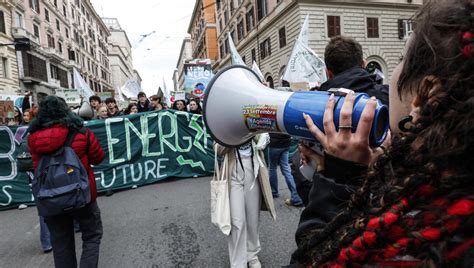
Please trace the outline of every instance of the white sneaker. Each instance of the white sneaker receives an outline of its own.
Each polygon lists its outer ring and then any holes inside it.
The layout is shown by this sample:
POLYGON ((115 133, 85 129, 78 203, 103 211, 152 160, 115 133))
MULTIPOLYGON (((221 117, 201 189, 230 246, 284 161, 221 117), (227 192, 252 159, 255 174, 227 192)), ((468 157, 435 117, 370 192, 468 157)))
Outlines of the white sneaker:
POLYGON ((258 258, 256 256, 256 258, 248 262, 248 267, 251 268, 261 268, 261 264, 258 258))
POLYGON ((28 208, 27 207, 27 205, 26 204, 23 204, 19 205, 18 209, 20 210, 28 208))

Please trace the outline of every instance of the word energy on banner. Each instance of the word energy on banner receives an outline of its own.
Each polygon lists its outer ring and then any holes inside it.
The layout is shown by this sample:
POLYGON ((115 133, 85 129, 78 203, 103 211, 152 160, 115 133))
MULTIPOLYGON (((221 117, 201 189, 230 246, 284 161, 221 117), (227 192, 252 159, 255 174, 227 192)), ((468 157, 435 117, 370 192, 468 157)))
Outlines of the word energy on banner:
MULTIPOLYGON (((214 164, 213 141, 206 131, 201 115, 171 110, 137 114, 100 120, 89 121, 86 125, 97 137, 106 155, 102 163, 93 167, 96 178, 98 191, 102 192, 108 190, 129 188, 135 185, 144 185, 154 183, 169 177, 177 177, 182 178, 198 176, 207 176, 213 173, 214 164)), ((31 174, 18 171, 16 161, 20 144, 26 132, 26 127, 14 127, 0 126, 0 210, 16 207, 20 204, 30 204, 34 203, 29 184, 31 174)))

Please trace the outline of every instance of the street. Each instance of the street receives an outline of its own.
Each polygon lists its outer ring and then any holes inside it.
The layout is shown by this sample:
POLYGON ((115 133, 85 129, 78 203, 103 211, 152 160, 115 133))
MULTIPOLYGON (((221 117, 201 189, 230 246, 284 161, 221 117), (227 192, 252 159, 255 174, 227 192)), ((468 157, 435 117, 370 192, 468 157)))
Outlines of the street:
MULTIPOLYGON (((229 267, 226 237, 210 223, 210 202, 209 177, 176 180, 171 179, 161 183, 140 187, 134 190, 120 191, 109 197, 99 196, 98 201, 102 216, 104 234, 101 245, 99 267, 229 267)), ((0 212, 0 268, 8 268, 53 267, 53 254, 42 254, 39 238, 39 226, 36 208, 30 207, 24 210, 14 209, 0 212)), ((295 249, 294 234, 302 208, 287 207, 284 203, 284 199, 290 196, 283 178, 279 173, 280 198, 275 199, 277 222, 272 221, 269 212, 261 212, 260 227, 260 237, 262 250, 259 256, 263 267, 278 267, 289 264, 291 252, 295 249)), ((80 233, 76 237, 76 249, 80 257, 80 233)))

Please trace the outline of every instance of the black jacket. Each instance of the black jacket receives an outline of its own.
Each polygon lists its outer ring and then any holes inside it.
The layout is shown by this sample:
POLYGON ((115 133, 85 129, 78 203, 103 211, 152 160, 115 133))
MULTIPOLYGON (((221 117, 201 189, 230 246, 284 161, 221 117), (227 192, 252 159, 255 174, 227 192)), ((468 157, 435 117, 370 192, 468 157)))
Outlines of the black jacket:
POLYGON ((271 133, 270 134, 270 140, 269 147, 276 148, 289 148, 291 144, 291 136, 285 134, 271 133))
POLYGON ((334 218, 347 204, 351 195, 358 187, 362 186, 368 167, 363 165, 352 162, 339 159, 325 153, 325 162, 324 160, 325 170, 321 173, 316 172, 313 176, 313 184, 309 193, 307 206, 303 211, 300 218, 300 222, 295 236, 297 244, 299 244, 301 236, 304 232, 310 229, 317 229, 324 228, 326 224, 334 218))
POLYGON ((327 81, 321 85, 320 90, 323 91, 327 91, 332 88, 344 88, 354 90, 355 92, 364 93, 368 94, 370 96, 374 96, 382 102, 383 104, 388 105, 388 86, 379 84, 374 80, 374 76, 369 74, 366 70, 360 67, 354 67, 343 72, 337 75, 333 78, 327 81))
POLYGON ((154 109, 151 106, 151 104, 149 100, 147 99, 144 105, 140 104, 142 103, 138 101, 137 105, 138 111, 138 113, 146 112, 151 111, 154 109))

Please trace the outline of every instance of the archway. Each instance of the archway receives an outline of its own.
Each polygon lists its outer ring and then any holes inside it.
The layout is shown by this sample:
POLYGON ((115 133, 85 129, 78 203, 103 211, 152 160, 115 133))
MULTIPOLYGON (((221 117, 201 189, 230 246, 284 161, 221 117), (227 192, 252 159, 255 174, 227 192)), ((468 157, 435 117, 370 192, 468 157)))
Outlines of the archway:
POLYGON ((266 80, 266 83, 267 81, 269 87, 273 89, 274 87, 274 82, 272 77, 270 76, 268 76, 266 80))

